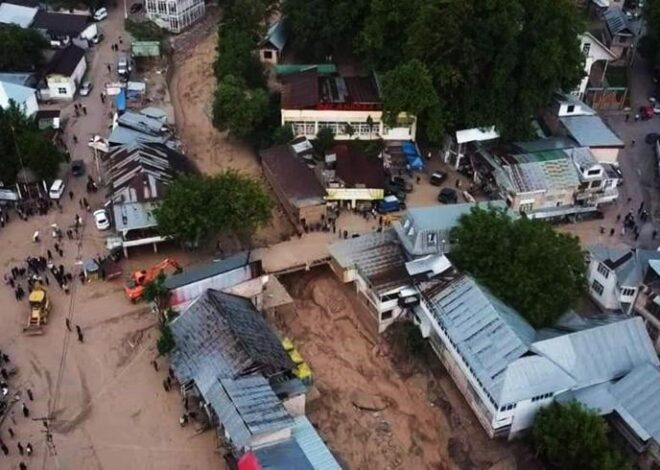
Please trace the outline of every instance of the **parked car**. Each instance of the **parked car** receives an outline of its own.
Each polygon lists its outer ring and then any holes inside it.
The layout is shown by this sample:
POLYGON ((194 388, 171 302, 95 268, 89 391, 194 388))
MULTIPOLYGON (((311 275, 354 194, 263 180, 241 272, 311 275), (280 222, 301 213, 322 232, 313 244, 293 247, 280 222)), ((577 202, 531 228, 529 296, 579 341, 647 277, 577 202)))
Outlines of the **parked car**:
POLYGON ((108 14, 107 9, 104 7, 97 9, 93 16, 94 20, 98 22, 103 20, 103 19, 107 18, 108 14))
POLYGON ((98 230, 106 230, 110 228, 110 223, 105 209, 99 209, 93 213, 95 223, 98 230))
POLYGON ((447 178, 447 173, 439 171, 436 171, 431 175, 430 180, 431 185, 438 186, 440 186, 447 178))
POLYGON ((134 14, 139 12, 143 10, 143 4, 141 3, 134 3, 130 8, 130 13, 134 14))
POLYGON ((91 42, 96 45, 97 44, 99 44, 104 38, 104 37, 103 33, 97 33, 91 40, 91 42))
POLYGON ((122 54, 119 58, 117 64, 117 73, 121 76, 126 78, 130 75, 131 69, 131 65, 129 57, 125 54, 122 54))
POLYGON ((64 180, 58 179, 53 182, 49 191, 49 198, 55 200, 59 200, 62 196, 64 192, 66 186, 64 180))
POLYGON ((454 204, 458 202, 458 194, 454 189, 450 188, 442 188, 438 195, 438 201, 444 204, 454 204))
POLYGON ((653 107, 649 105, 644 105, 646 106, 641 106, 639 109, 639 113, 641 117, 642 120, 647 120, 653 118, 655 113, 654 114, 654 109, 653 107))
POLYGON ((660 138, 660 134, 656 133, 647 133, 645 137, 645 142, 648 144, 655 144, 660 138))
POLYGON ((81 85, 79 92, 80 96, 88 96, 90 93, 93 87, 92 83, 89 81, 84 81, 81 85))
POLYGON ((376 208, 379 213, 384 214, 401 210, 405 210, 405 203, 399 200, 396 196, 391 195, 386 197, 378 203, 376 208))
POLYGON ((412 192, 413 186, 411 182, 400 176, 394 176, 389 179, 388 184, 392 187, 396 187, 403 191, 407 193, 412 192))
POLYGON ((84 160, 73 160, 71 163, 71 173, 72 175, 77 177, 81 176, 85 174, 85 165, 83 161, 84 160))

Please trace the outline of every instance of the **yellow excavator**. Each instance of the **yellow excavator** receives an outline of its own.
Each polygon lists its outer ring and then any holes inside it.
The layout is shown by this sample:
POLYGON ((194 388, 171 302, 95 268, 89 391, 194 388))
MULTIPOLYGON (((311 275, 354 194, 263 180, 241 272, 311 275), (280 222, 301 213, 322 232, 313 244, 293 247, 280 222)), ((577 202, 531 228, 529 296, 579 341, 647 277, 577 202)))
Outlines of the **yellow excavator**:
POLYGON ((30 312, 27 324, 22 331, 26 334, 30 335, 43 334, 43 327, 48 321, 51 306, 49 298, 46 290, 40 282, 36 282, 33 287, 29 295, 30 312))

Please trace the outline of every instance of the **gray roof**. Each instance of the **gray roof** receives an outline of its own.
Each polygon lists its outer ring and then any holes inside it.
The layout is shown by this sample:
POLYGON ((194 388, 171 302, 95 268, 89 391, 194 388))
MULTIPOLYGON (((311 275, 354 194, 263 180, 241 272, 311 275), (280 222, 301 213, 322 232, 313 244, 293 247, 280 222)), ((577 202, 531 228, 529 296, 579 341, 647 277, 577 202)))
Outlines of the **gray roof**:
POLYGON ((152 117, 150 117, 142 113, 127 111, 118 118, 119 125, 144 133, 155 136, 161 135, 164 133, 162 120, 152 117))
POLYGON ((517 192, 530 192, 550 190, 576 189, 579 184, 579 178, 575 167, 568 159, 556 159, 555 160, 537 161, 504 166, 504 168, 508 175, 513 185, 513 190, 517 192))
POLYGON ((189 306, 181 315, 171 322, 170 326, 176 346, 170 355, 173 370, 179 382, 184 383, 193 379, 204 396, 218 378, 234 378, 248 371, 261 371, 267 376, 284 371, 293 370, 294 365, 275 334, 263 317, 252 304, 249 299, 209 289, 189 306))
POLYGON ((305 455, 295 439, 290 439, 283 442, 256 449, 254 453, 258 460, 261 470, 280 470, 284 469, 291 470, 314 470, 314 468, 307 459, 305 455))
POLYGON ((7 2, 0 4, 0 23, 5 24, 14 24, 26 29, 32 24, 39 8, 34 8, 16 5, 7 2))
POLYGON ((547 358, 560 367, 575 380, 578 386, 585 387, 619 378, 637 366, 649 362, 658 365, 658 359, 641 317, 636 317, 617 322, 568 334, 545 340, 536 342, 531 347, 532 351, 547 358))
POLYGON ((603 13, 603 19, 604 19, 608 29, 612 35, 623 35, 632 36, 635 32, 631 27, 624 11, 620 8, 610 8, 603 13))
POLYGON ((577 144, 571 138, 558 136, 557 137, 541 138, 527 142, 516 142, 513 144, 524 152, 539 152, 551 150, 559 150, 572 148, 577 144))
POLYGON ((149 202, 144 203, 138 202, 129 202, 125 203, 113 203, 113 218, 115 226, 115 230, 119 232, 155 227, 157 223, 153 214, 154 204, 149 202))
POLYGON ((575 385, 575 380, 560 368, 545 357, 532 355, 522 357, 513 362, 507 367, 499 389, 498 400, 499 404, 511 403, 552 392, 568 389, 575 385))
POLYGON ((20 106, 29 98, 35 95, 36 91, 31 88, 13 83, 0 81, 0 105, 6 106, 1 102, 7 99, 7 106, 10 99, 20 106))
POLYGON ((660 260, 660 252, 653 250, 622 248, 611 247, 598 244, 589 247, 590 257, 601 262, 610 269, 614 271, 617 277, 617 281, 620 286, 635 287, 641 283, 646 272, 649 262, 653 260, 660 260))
POLYGON ((328 249, 333 258, 344 268, 356 268, 375 291, 382 292, 409 284, 409 277, 405 268, 406 259, 403 250, 393 230, 387 230, 381 233, 373 232, 362 235, 360 237, 343 240, 331 244, 328 249))
MULTIPOLYGON (((167 277, 165 283, 165 287, 169 289, 174 289, 233 270, 246 265, 250 256, 250 252, 242 252, 227 258, 216 260, 206 264, 197 266, 191 269, 187 269, 180 273, 167 277)), ((256 255, 252 253, 251 258, 252 262, 256 259, 256 255)))
POLYGON ((599 116, 569 116, 559 118, 569 134, 579 145, 593 148, 604 147, 612 147, 623 148, 624 144, 621 140, 604 122, 599 116))
MULTIPOLYGON (((507 402, 501 400, 521 394, 519 387, 512 382, 517 371, 512 371, 508 378, 506 372, 508 366, 526 353, 535 337, 535 330, 514 310, 503 303, 468 275, 460 278, 429 298, 433 314, 436 320, 446 331, 451 340, 486 391, 494 405, 498 406, 507 402)), ((542 365, 537 361, 534 365, 551 369, 547 364, 542 365)), ((534 375, 526 375, 530 381, 534 380, 534 375)))
MULTIPOLYGON (((439 205, 411 208, 406 211, 406 218, 410 218, 417 231, 431 230, 438 231, 446 231, 450 230, 456 226, 463 215, 469 214, 472 208, 477 206, 485 209, 491 207, 506 209, 508 205, 503 201, 488 201, 490 202, 466 203, 446 205, 439 205)), ((401 222, 397 221, 394 225, 398 225, 401 222)))
POLYGON ((660 369, 655 365, 648 363, 637 367, 610 388, 611 393, 617 402, 615 409, 618 413, 635 431, 641 439, 645 441, 652 437, 660 444, 660 369))
POLYGON ((230 437, 233 445, 238 449, 242 449, 251 444, 253 438, 293 426, 293 420, 284 407, 280 399, 276 396, 267 380, 260 373, 234 379, 221 379, 214 383, 209 397, 209 401, 225 430, 230 437))
POLYGON ((286 44, 287 40, 287 36, 285 26, 285 22, 281 19, 275 22, 269 26, 268 30, 264 38, 261 43, 261 47, 271 45, 281 52, 286 44))
POLYGON ((7 82, 12 83, 17 85, 28 86, 35 84, 35 77, 32 73, 12 72, 0 72, 0 82, 7 82))
POLYGON ((340 466, 307 417, 300 416, 293 419, 295 423, 292 430, 293 436, 307 458, 315 470, 341 470, 340 466))
POLYGON ((111 133, 107 140, 112 144, 120 145, 151 142, 156 143, 164 143, 169 140, 169 136, 165 135, 160 135, 156 136, 147 134, 122 126, 117 126, 111 133))

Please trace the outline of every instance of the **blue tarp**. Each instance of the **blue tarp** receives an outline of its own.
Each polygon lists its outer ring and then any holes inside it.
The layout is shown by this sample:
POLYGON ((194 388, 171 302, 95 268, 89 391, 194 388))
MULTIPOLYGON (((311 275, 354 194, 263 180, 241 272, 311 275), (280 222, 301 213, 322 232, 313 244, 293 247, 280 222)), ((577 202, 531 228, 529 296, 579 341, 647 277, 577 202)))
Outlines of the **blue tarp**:
POLYGON ((126 109, 126 94, 125 89, 122 88, 116 98, 116 103, 117 109, 119 114, 123 113, 126 109))
POLYGON ((410 142, 404 142, 402 145, 403 152, 406 157, 406 161, 411 170, 421 170, 424 168, 424 164, 423 160, 418 152, 416 147, 414 143, 410 142))

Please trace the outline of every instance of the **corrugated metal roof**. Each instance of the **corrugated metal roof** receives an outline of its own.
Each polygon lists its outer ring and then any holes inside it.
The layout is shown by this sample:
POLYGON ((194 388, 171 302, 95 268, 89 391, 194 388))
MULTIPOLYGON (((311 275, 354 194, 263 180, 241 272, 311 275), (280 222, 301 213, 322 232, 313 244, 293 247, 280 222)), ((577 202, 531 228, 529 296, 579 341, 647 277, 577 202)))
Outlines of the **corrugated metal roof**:
MULTIPOLYGON (((496 406, 503 403, 500 397, 503 388, 506 370, 508 366, 527 352, 535 337, 535 330, 514 310, 493 296, 490 292, 467 275, 458 279, 429 299, 437 322, 445 328, 448 335, 478 380, 485 389, 496 406)), ((508 383, 507 389, 511 394, 518 393, 516 384, 508 383)))
POLYGON ((19 107, 25 103, 30 97, 35 95, 36 91, 34 89, 21 85, 9 82, 0 81, 0 106, 4 108, 8 107, 10 100, 14 101, 19 107))
POLYGON ((118 232, 155 227, 157 223, 153 214, 154 205, 148 202, 144 203, 138 202, 130 202, 126 203, 113 203, 113 217, 115 228, 118 232))
POLYGON ((549 360, 540 356, 526 356, 518 359, 510 364, 506 369, 503 380, 499 384, 499 390, 495 393, 499 404, 511 403, 552 392, 556 392, 560 390, 570 389, 575 383, 573 379, 549 360))
POLYGON ((607 27, 612 35, 617 35, 621 34, 631 36, 634 32, 630 26, 626 15, 621 8, 610 8, 603 13, 603 19, 605 20, 607 27))
POLYGON ((610 147, 623 148, 624 144, 621 140, 603 121, 599 116, 569 116, 559 118, 571 137, 575 139, 580 146, 585 146, 593 148, 604 147, 610 147))
MULTIPOLYGON (((525 163, 510 165, 504 167, 512 181, 515 192, 530 192, 548 190, 577 189, 579 182, 579 177, 576 168, 567 158, 542 161, 532 161, 525 163)), ((560 151, 550 151, 553 152, 562 152, 560 151)), ((549 152, 542 152, 545 154, 549 152)))
MULTIPOLYGON (((236 269, 243 266, 247 263, 250 256, 250 252, 242 252, 224 259, 213 260, 212 262, 196 266, 191 269, 187 269, 180 273, 168 277, 165 282, 165 287, 169 289, 174 289, 211 277, 236 269)), ((256 258, 256 254, 252 252, 251 257, 253 262, 256 258)))
POLYGON ((254 453, 259 462, 261 470, 314 470, 314 468, 307 459, 297 442, 293 438, 289 440, 254 450, 254 453))
POLYGON ((336 242, 329 246, 329 252, 342 267, 348 268, 355 267, 376 292, 384 292, 409 283, 409 276, 405 267, 406 258, 393 230, 388 230, 382 233, 375 232, 364 234, 359 237, 336 242))
POLYGON ((401 225, 405 219, 410 219, 417 232, 427 230, 442 231, 446 231, 451 229, 457 225, 461 216, 469 214, 472 208, 476 206, 485 209, 492 207, 502 209, 508 209, 505 201, 498 200, 478 203, 468 203, 445 205, 437 205, 411 208, 406 211, 406 216, 393 224, 396 226, 401 225))
POLYGON ((660 368, 648 363, 637 367, 610 388, 611 393, 617 400, 616 410, 636 432, 643 441, 653 437, 660 444, 660 368))
POLYGON ((550 339, 533 343, 530 349, 536 353, 546 357, 560 367, 575 380, 578 386, 584 387, 612 380, 622 376, 637 366, 649 362, 657 365, 659 361, 641 318, 635 317, 606 325, 560 336, 550 339))
POLYGON ((5 24, 14 24, 19 26, 22 28, 27 28, 32 24, 39 8, 33 8, 11 4, 12 3, 4 3, 0 4, 0 23, 5 24))
POLYGON ((281 52, 284 48, 287 41, 287 36, 284 21, 280 19, 269 26, 268 30, 261 44, 261 47, 268 45, 269 43, 281 52))
POLYGON ((341 470, 340 466, 307 417, 303 416, 294 418, 293 437, 296 441, 315 470, 341 470))

